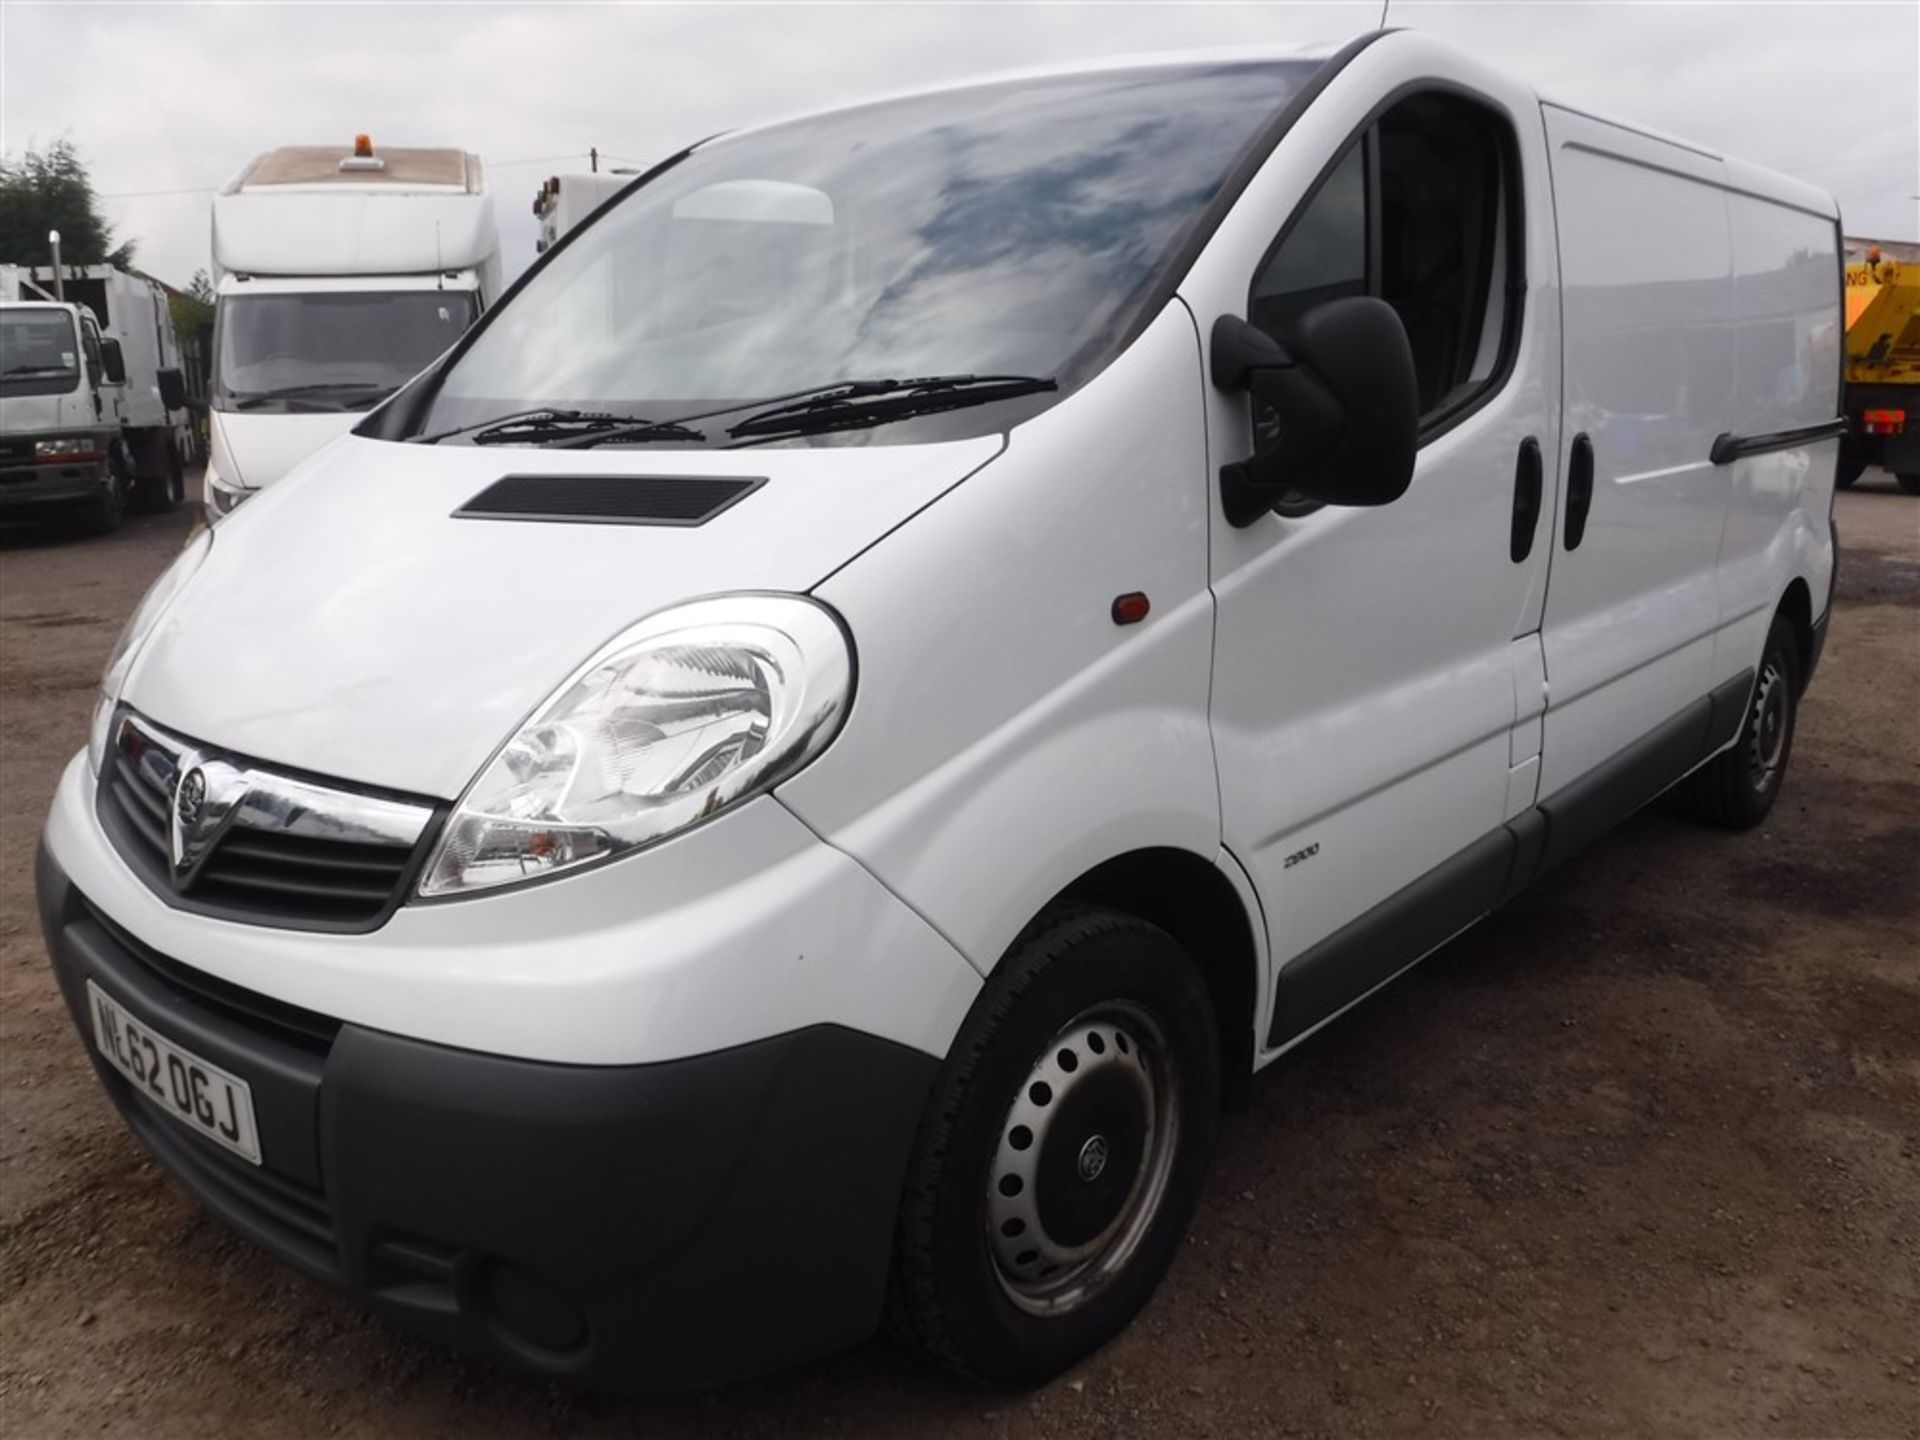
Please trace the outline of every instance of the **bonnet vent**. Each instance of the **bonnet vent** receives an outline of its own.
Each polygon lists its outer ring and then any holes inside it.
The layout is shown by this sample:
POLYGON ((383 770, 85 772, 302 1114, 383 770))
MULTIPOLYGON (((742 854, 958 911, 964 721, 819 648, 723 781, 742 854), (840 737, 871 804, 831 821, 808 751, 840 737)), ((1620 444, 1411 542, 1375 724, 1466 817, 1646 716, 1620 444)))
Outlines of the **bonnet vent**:
POLYGON ((601 523, 676 526, 700 526, 766 482, 765 478, 686 476, 558 475, 507 475, 487 487, 452 513, 457 518, 573 523, 601 523))

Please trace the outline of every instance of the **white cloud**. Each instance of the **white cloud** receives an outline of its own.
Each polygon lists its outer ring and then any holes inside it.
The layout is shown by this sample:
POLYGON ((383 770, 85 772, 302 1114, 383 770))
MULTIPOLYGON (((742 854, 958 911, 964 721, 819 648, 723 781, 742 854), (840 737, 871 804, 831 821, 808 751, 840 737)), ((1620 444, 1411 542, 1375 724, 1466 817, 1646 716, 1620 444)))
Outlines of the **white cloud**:
MULTIPOLYGON (((1148 50, 1276 40, 1344 41, 1376 22, 1378 0, 1339 4, 1045 5, 788 5, 282 4, 216 7, 181 4, 48 4, 9 0, 0 7, 0 148, 12 151, 69 133, 88 162, 120 236, 138 239, 145 267, 176 283, 207 262, 208 194, 150 195, 143 192, 223 185, 256 153, 285 143, 346 141, 363 129, 385 144, 461 144, 489 160, 511 272, 532 258, 531 195, 546 173, 584 166, 590 144, 623 163, 652 160, 702 136, 783 113, 996 69, 1148 50)), ((1420 3, 1394 0, 1390 23, 1424 29, 1571 102, 1679 134, 1808 179, 1839 195, 1850 232, 1920 239, 1920 144, 1915 73, 1920 11, 1914 4, 1835 3, 1712 5, 1420 3)))

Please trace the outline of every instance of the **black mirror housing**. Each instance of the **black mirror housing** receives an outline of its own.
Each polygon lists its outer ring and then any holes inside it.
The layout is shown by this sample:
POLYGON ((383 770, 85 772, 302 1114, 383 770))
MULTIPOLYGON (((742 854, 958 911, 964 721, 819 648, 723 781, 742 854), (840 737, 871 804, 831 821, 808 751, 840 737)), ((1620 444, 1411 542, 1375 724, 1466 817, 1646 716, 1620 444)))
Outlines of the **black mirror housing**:
POLYGON ((162 368, 157 371, 157 385, 164 408, 169 411, 185 409, 189 403, 183 371, 177 368, 162 368))
POLYGON ((1417 447, 1418 392, 1410 346, 1400 318, 1383 300, 1353 296, 1318 305, 1300 317, 1284 345, 1238 317, 1220 316, 1211 336, 1210 370, 1215 384, 1227 389, 1244 389, 1277 412, 1280 439, 1244 462, 1221 467, 1222 498, 1230 523, 1243 528, 1268 511, 1281 495, 1292 491, 1335 506, 1378 506, 1399 499, 1411 481, 1417 447))
POLYGON ((105 381, 112 384, 124 384, 127 378, 123 353, 120 342, 116 338, 104 337, 100 340, 102 363, 105 381))

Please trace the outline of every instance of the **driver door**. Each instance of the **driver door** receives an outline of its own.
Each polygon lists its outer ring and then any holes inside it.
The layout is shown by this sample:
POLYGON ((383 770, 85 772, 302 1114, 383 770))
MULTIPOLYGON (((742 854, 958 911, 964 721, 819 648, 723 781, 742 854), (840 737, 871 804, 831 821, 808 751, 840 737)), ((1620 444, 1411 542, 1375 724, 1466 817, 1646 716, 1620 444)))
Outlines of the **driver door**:
POLYGON ((118 426, 123 423, 124 385, 108 381, 106 375, 100 332, 90 312, 82 310, 80 316, 84 360, 93 395, 92 408, 96 419, 105 425, 118 426))
MULTIPOLYGON (((1267 1043, 1275 1049, 1300 1036, 1492 908, 1508 879, 1515 842, 1502 823, 1534 802, 1545 682, 1537 656, 1555 478, 1559 345, 1553 242, 1538 108, 1529 95, 1461 64, 1391 73, 1415 61, 1363 52, 1304 114, 1248 189, 1183 290, 1204 342, 1217 315, 1243 316, 1284 343, 1291 320, 1327 298, 1372 293, 1391 303, 1408 331, 1421 393, 1420 451, 1409 491, 1383 508, 1317 507, 1296 497, 1237 529, 1214 507, 1210 557, 1217 625, 1211 706, 1226 844, 1250 876, 1263 905, 1276 972, 1267 1043), (1531 526, 1516 520, 1531 484, 1531 526)), ((1208 387, 1210 461, 1240 460, 1275 422, 1245 396, 1208 387)))

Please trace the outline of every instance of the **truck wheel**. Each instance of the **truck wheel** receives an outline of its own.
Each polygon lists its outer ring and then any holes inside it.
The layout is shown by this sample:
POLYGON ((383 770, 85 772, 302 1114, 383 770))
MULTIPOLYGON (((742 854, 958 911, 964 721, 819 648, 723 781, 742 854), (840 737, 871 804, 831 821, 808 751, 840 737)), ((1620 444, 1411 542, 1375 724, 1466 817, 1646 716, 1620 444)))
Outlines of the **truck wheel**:
POLYGON ((131 477, 115 452, 105 463, 104 484, 100 492, 89 504, 85 528, 92 533, 102 535, 111 534, 120 528, 125 518, 131 486, 131 477))
POLYGON ((160 477, 143 479, 138 482, 136 489, 140 512, 145 513, 169 513, 177 507, 185 495, 184 470, 177 450, 170 443, 166 448, 166 469, 160 477))
POLYGON ((163 512, 171 512, 181 504, 185 495, 184 465, 177 447, 171 445, 167 446, 168 464, 162 503, 159 508, 163 512))
POLYGON ((1215 1016, 1206 986, 1193 961, 1168 934, 1144 921, 1106 910, 1074 907, 1051 910, 1034 923, 992 976, 958 1035, 927 1103, 902 1199, 888 1309, 891 1327, 923 1352, 970 1379, 993 1386, 1028 1387, 1057 1375, 1117 1335, 1149 1298, 1177 1252, 1202 1190, 1218 1120, 1220 1059, 1215 1016))
POLYGON ((1895 477, 1900 490, 1909 495, 1920 496, 1920 472, 1897 472, 1895 477))
POLYGON ((1844 490, 1852 488, 1866 469, 1864 462, 1843 459, 1837 464, 1836 475, 1836 488, 1844 490))
POLYGON ((1748 829, 1764 820, 1776 799, 1790 758, 1801 684, 1798 644, 1789 622, 1777 615, 1773 621, 1738 741, 1680 783, 1673 793, 1679 809, 1693 818, 1728 829, 1748 829))

